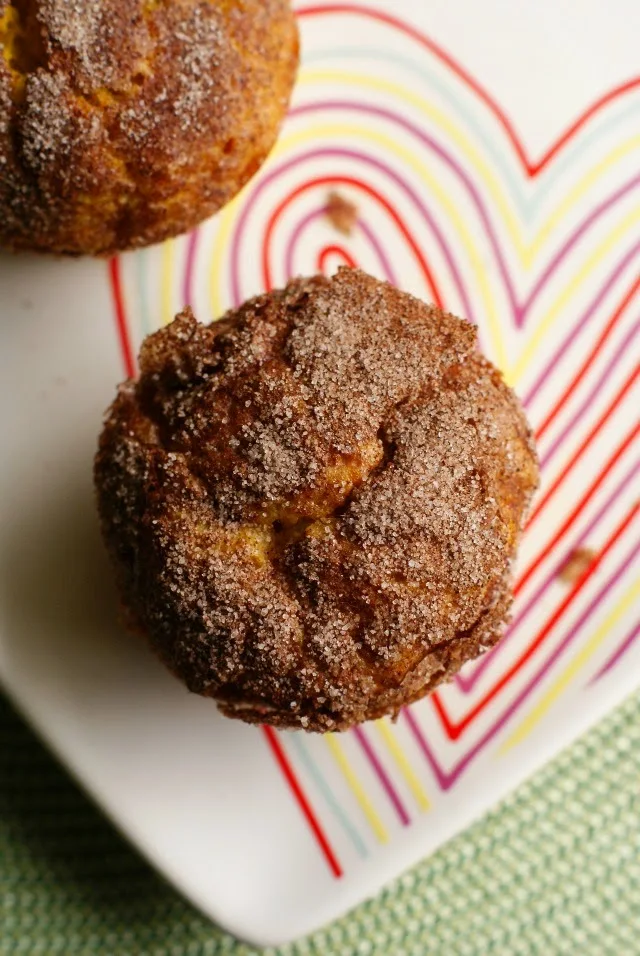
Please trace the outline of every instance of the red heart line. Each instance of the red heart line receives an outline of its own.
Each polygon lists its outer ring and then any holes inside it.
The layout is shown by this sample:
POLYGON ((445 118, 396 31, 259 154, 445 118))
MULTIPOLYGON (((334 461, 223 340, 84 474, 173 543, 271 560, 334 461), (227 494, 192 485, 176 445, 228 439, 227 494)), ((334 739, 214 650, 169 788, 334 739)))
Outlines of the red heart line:
POLYGON ((328 260, 333 257, 339 258, 341 262, 351 268, 357 268, 356 262, 348 251, 340 245, 332 244, 324 247, 319 251, 316 264, 317 271, 325 274, 328 260))
MULTIPOLYGON (((486 708, 509 681, 542 644, 551 631, 551 627, 544 627, 533 639, 514 665, 494 683, 477 704, 472 707, 461 719, 455 721, 450 718, 438 692, 432 694, 432 702, 447 735, 451 740, 458 739, 461 735, 486 708)), ((515 585, 514 593, 518 593, 532 574, 557 543, 575 522, 613 467, 640 434, 640 425, 636 425, 623 440, 598 474, 589 488, 550 540, 531 563, 515 585)), ((564 603, 559 607, 560 615, 552 620, 554 626, 569 605, 564 603)), ((595 570, 605 553, 601 552, 589 570, 595 570)), ((588 578, 581 580, 579 590, 588 578)), ((608 551, 617 538, 605 549, 608 551)), ((637 378, 637 374, 631 377, 637 378)))
POLYGON ((420 247, 394 208, 378 190, 359 179, 344 175, 327 175, 308 180, 290 192, 271 213, 268 220, 262 247, 262 259, 263 281, 265 289, 269 290, 273 288, 273 281, 269 253, 273 231, 285 208, 299 196, 318 186, 327 185, 331 186, 347 185, 368 195, 381 205, 393 220, 414 254, 434 301, 439 307, 443 307, 442 298, 431 269, 420 247))
MULTIPOLYGON (((328 4, 321 6, 304 7, 299 11, 302 16, 342 13, 364 16, 389 25, 416 41, 439 59, 450 69, 489 107, 504 129, 528 176, 534 178, 592 116, 610 102, 640 85, 640 76, 611 90, 583 112, 552 145, 538 162, 534 163, 529 159, 514 126, 494 99, 454 58, 421 32, 390 14, 355 4, 328 4)), ((530 519, 530 524, 537 519, 632 387, 637 377, 637 372, 629 378, 564 467, 538 504, 530 519)), ((450 719, 438 695, 434 694, 433 703, 450 738, 458 737, 462 732, 506 684, 512 675, 510 671, 507 676, 499 680, 476 706, 461 721, 455 722, 450 719)), ((592 488, 572 514, 570 523, 565 522, 562 529, 564 534, 623 452, 619 449, 604 467, 593 484, 592 488)), ((565 391, 543 425, 543 431, 555 416, 586 372, 592 360, 588 360, 565 391)), ((544 548, 531 563, 515 587, 520 590, 549 552, 552 545, 544 548)), ((267 240, 281 211, 280 206, 271 216, 267 230, 267 240)), ((542 634, 541 640, 535 640, 526 653, 527 660, 551 629, 542 634)), ((605 339, 609 329, 616 321, 618 309, 600 337, 605 339)), ((637 288, 635 283, 625 302, 629 300, 637 288)), ((265 281, 268 274, 268 265, 265 260, 265 281)), ((294 197, 290 196, 281 205, 282 207, 294 197)), ((301 193, 309 184, 296 190, 301 193)), ((623 450, 630 442, 624 441, 623 450)))
POLYGON ((434 55, 463 81, 493 113, 505 132, 528 177, 535 178, 591 118, 611 102, 640 86, 640 76, 633 77, 610 90, 587 107, 561 134, 536 163, 530 159, 514 125, 505 112, 487 90, 452 56, 436 43, 417 29, 391 14, 363 5, 347 3, 304 6, 297 11, 300 17, 338 13, 360 15, 391 26, 413 39, 434 55))
POLYGON ((583 363, 572 378, 536 430, 535 437, 539 441, 572 395, 597 357, 602 347, 636 293, 640 288, 640 276, 634 280, 614 311, 583 363))
POLYGON ((571 605, 607 555, 622 536, 636 516, 640 508, 640 502, 636 502, 631 508, 607 540, 592 563, 575 583, 558 607, 553 611, 528 646, 510 668, 506 670, 492 687, 460 721, 452 721, 437 691, 432 695, 431 700, 449 739, 454 740, 458 739, 462 733, 480 714, 491 701, 512 679, 542 644, 571 605))
MULTIPOLYGON (((591 118, 608 104, 640 86, 640 77, 633 78, 612 89, 589 106, 558 138, 536 163, 529 158, 514 126, 495 100, 457 61, 434 42, 415 29, 392 15, 359 4, 329 4, 304 7, 298 11, 301 17, 335 13, 356 14, 387 24, 415 40, 447 66, 490 110, 505 132, 528 178, 537 176, 591 118)), ((127 322, 118 260, 111 260, 109 268, 118 332, 126 373, 130 376, 135 375, 135 361, 127 322)), ((638 509, 636 505, 609 539, 588 572, 574 587, 534 639, 533 644, 541 643, 562 616, 595 569, 625 530, 638 509)), ((612 468, 629 446, 636 433, 631 433, 617 449, 544 551, 536 560, 538 564, 575 520, 612 468)), ((541 426, 540 431, 544 431, 585 375, 596 354, 597 348, 603 343, 613 327, 623 307, 622 305, 609 321, 591 354, 574 377, 541 426)), ((334 874, 340 875, 341 870, 316 819, 310 819, 308 802, 294 778, 292 785, 298 801, 307 807, 305 812, 334 874)), ((461 735, 465 719, 469 724, 473 715, 467 715, 460 726, 452 723, 443 707, 441 717, 452 738, 461 735)), ((562 481, 587 446, 583 442, 583 447, 571 461, 562 476, 562 481)), ((637 281, 625 299, 623 305, 629 301, 639 286, 637 281)), ((288 780, 293 773, 292 769, 282 768, 288 780)), ((531 644, 526 653, 532 654, 536 648, 531 644)), ((344 256, 344 250, 337 248, 334 252, 344 256)), ((438 706, 439 701, 435 694, 434 704, 438 706)), ((494 688, 492 693, 496 694, 500 688, 494 688)))

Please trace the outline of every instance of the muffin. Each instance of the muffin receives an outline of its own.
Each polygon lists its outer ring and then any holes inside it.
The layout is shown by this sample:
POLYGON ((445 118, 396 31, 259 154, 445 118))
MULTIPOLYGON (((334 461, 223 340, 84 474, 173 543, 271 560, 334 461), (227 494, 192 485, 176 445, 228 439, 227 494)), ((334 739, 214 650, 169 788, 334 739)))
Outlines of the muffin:
POLYGON ((295 279, 284 289, 257 297, 210 326, 199 324, 188 309, 142 344, 139 380, 124 383, 107 415, 94 465, 103 535, 112 558, 127 619, 191 691, 214 698, 223 714, 249 721, 326 732, 391 713, 426 694, 499 639, 511 603, 510 572, 522 526, 539 475, 531 433, 518 401, 497 370, 477 352, 475 327, 359 271, 342 268, 333 278, 295 279))
POLYGON ((0 0, 0 246, 16 250, 102 255, 155 243, 190 229, 228 202, 258 169, 272 147, 289 100, 298 61, 298 36, 289 0, 61 0, 0 0))

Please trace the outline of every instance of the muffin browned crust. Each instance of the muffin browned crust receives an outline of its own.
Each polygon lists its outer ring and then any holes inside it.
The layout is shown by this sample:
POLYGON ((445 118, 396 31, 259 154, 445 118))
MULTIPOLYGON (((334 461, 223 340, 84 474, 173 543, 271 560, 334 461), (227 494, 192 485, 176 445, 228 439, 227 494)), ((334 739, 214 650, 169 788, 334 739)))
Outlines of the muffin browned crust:
POLYGON ((0 0, 0 246, 75 254, 103 254, 156 242, 191 228, 231 199, 262 163, 273 143, 288 103, 298 61, 298 36, 289 0, 0 0))
POLYGON ((140 381, 124 383, 107 417, 94 470, 103 527, 131 624, 146 634, 166 665, 195 692, 214 697, 225 715, 290 727, 332 731, 388 713, 425 694, 498 639, 510 604, 510 568, 528 504, 537 482, 537 462, 529 429, 517 400, 500 375, 476 350, 474 327, 362 273, 344 269, 334 277, 290 281, 286 289, 256 298, 209 327, 198 324, 188 309, 142 344, 140 381))

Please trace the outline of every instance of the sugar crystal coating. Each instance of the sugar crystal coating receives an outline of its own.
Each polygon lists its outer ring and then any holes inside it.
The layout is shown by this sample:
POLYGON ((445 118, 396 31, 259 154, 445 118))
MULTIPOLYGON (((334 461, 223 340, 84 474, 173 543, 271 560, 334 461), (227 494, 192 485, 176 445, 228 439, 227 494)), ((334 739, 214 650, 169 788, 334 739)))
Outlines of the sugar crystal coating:
POLYGON ((214 697, 227 716, 327 731, 392 712, 426 693, 499 638, 510 604, 510 571, 524 517, 537 482, 537 463, 530 432, 518 402, 497 371, 476 351, 474 327, 358 271, 342 269, 332 278, 294 279, 285 289, 255 298, 211 326, 202 326, 187 309, 142 345, 139 381, 124 383, 108 415, 96 461, 96 484, 105 537, 117 571, 123 602, 132 625, 147 635, 164 662, 195 692, 214 697))
POLYGON ((287 108, 298 62, 298 35, 289 0, 249 0, 220 3, 209 0, 0 0, 0 246, 60 253, 106 255, 122 249, 140 247, 186 231, 226 203, 257 170, 269 152, 287 108))

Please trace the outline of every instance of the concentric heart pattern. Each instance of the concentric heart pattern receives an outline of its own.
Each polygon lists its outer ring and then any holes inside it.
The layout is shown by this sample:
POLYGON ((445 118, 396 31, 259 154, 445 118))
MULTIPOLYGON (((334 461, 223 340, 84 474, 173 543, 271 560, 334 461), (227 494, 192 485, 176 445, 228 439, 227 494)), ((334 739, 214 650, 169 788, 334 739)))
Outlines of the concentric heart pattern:
POLYGON ((414 25, 363 5, 325 4, 299 10, 305 56, 295 99, 277 147, 264 169, 223 213, 187 237, 109 263, 116 321, 126 372, 131 373, 140 338, 189 302, 200 319, 207 322, 250 295, 285 282, 289 276, 355 264, 477 323, 482 346, 523 398, 538 438, 543 483, 526 531, 516 576, 514 615, 503 641, 446 687, 403 712, 396 723, 381 720, 343 735, 318 737, 264 730, 265 739, 332 874, 339 877, 442 801, 459 799, 457 787, 465 775, 492 774, 554 729, 572 709, 588 710, 603 684, 640 667, 637 558, 640 545, 638 519, 638 336, 640 321, 640 77, 612 91, 579 117, 536 164, 528 158, 511 121, 468 72, 414 25), (333 190, 355 205, 356 220, 350 235, 339 233, 326 216, 327 196, 333 190), (569 582, 558 573, 579 547, 584 562, 569 582))

